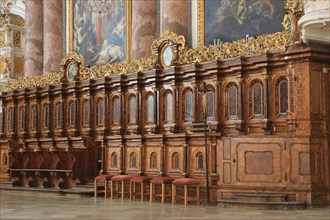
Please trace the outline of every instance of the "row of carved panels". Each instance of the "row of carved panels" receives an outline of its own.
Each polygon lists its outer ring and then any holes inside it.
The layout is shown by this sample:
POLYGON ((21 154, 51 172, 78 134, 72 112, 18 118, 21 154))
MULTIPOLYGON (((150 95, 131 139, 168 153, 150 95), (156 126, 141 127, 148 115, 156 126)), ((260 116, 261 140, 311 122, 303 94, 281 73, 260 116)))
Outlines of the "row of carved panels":
MULTIPOLYGON (((152 175, 160 175, 163 173, 174 176, 182 176, 186 174, 199 175, 205 176, 206 159, 205 156, 205 146, 191 146, 187 147, 187 161, 185 158, 185 148, 182 146, 171 146, 161 147, 159 146, 143 146, 145 147, 135 146, 125 147, 124 152, 121 147, 112 146, 107 148, 106 153, 106 170, 111 173, 125 172, 126 173, 142 173, 152 175), (188 168, 185 170, 185 165, 188 168), (121 156, 125 155, 123 159, 121 156)), ((208 163, 213 164, 215 161, 210 160, 208 163)), ((210 154, 208 158, 211 158, 210 154)))

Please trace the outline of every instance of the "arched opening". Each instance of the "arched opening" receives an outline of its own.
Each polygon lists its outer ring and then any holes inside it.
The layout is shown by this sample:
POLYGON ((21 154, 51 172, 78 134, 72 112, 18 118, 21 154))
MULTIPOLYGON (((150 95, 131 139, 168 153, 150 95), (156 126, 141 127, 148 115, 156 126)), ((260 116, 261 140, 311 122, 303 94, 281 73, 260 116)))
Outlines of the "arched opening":
POLYGON ((177 152, 173 154, 172 157, 172 169, 177 170, 180 168, 179 165, 179 157, 180 159, 179 152, 178 154, 177 152))
POLYGON ((202 153, 198 153, 196 157, 196 169, 204 169, 204 155, 202 153))

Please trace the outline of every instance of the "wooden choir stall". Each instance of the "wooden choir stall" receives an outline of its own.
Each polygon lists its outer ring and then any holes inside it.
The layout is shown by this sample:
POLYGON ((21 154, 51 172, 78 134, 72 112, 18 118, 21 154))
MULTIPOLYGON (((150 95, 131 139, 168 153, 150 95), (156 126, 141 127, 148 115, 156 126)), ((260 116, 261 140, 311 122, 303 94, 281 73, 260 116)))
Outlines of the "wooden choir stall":
POLYGON ((1 94, 4 123, 0 141, 1 163, 1 181, 11 180, 15 186, 71 188, 78 184, 91 183, 97 175, 102 174, 178 178, 187 177, 201 181, 201 203, 206 202, 206 168, 208 168, 208 182, 210 201, 214 203, 219 202, 225 205, 258 199, 276 204, 309 205, 326 204, 329 198, 330 72, 330 50, 312 45, 298 45, 252 54, 247 53, 229 57, 216 46, 194 49, 185 47, 185 39, 170 32, 166 32, 152 44, 153 56, 132 62, 125 62, 85 68, 83 57, 71 52, 61 63, 61 71, 32 79, 22 79, 9 83, 8 90, 1 94))

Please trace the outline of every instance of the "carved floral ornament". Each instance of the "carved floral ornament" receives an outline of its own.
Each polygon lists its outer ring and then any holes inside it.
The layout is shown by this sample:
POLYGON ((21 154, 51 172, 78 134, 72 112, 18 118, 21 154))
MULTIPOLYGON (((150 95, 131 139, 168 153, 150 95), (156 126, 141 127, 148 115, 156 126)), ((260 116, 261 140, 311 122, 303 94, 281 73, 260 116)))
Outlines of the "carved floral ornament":
MULTIPOLYGON (((179 36, 170 31, 166 31, 157 39, 153 43, 151 47, 153 54, 149 57, 143 58, 133 61, 124 61, 111 64, 107 63, 99 66, 95 66, 88 68, 83 65, 84 61, 82 56, 74 53, 68 54, 66 58, 62 60, 60 72, 51 73, 39 76, 22 78, 15 80, 10 80, 2 91, 10 91, 18 89, 56 84, 63 82, 63 76, 67 76, 67 65, 69 60, 77 62, 79 65, 78 71, 80 80, 90 79, 110 76, 116 74, 125 74, 137 72, 141 72, 158 68, 160 60, 159 55, 163 53, 162 51, 166 46, 162 48, 165 42, 171 42, 171 45, 177 45, 175 49, 176 56, 175 61, 170 64, 177 65, 201 62, 259 53, 264 53, 271 50, 280 49, 285 49, 285 47, 299 40, 299 34, 297 26, 297 21, 303 13, 302 0, 286 0, 285 12, 286 14, 283 21, 284 31, 272 34, 262 35, 255 38, 243 39, 231 42, 227 42, 220 45, 212 45, 195 48, 189 48, 185 47, 185 40, 183 36, 179 36)), ((169 67, 167 64, 165 67, 169 67)))

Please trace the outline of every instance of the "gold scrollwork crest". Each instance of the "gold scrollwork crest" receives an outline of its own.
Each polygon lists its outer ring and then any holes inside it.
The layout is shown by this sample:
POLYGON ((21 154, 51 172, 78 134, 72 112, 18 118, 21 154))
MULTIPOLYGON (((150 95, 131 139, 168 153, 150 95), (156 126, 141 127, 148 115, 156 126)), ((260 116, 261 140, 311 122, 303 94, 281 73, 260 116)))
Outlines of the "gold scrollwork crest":
POLYGON ((60 64, 60 70, 63 74, 61 81, 63 82, 67 82, 76 81, 80 79, 80 70, 83 65, 84 67, 84 59, 82 55, 79 55, 74 52, 70 52, 64 59, 63 58, 60 64))

